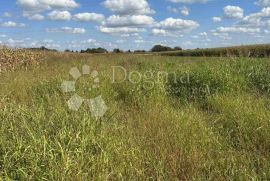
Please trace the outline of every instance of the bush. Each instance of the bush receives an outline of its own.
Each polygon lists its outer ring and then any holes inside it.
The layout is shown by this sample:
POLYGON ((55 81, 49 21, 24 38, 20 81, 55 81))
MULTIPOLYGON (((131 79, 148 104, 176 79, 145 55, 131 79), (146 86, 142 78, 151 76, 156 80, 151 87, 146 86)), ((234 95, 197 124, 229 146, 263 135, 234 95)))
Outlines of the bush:
POLYGON ((115 49, 114 48, 113 53, 123 53, 123 51, 119 49, 115 49))
POLYGON ((107 53, 109 52, 105 49, 100 47, 98 48, 93 48, 91 49, 89 48, 85 50, 81 50, 81 53, 107 53))
POLYGON ((173 49, 169 47, 160 45, 156 45, 150 50, 153 52, 161 52, 168 51, 172 51, 173 49))

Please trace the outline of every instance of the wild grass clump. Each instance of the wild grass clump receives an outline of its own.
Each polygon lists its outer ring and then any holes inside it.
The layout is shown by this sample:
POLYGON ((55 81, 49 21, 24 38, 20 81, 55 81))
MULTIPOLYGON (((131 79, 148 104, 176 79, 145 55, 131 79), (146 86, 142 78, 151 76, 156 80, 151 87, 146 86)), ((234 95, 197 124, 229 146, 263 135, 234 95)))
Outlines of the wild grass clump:
POLYGON ((26 68, 30 66, 37 65, 41 62, 42 58, 42 54, 37 52, 32 52, 28 50, 20 49, 14 49, 4 48, 0 48, 0 72, 9 71, 14 71, 15 69, 26 68))
POLYGON ((269 64, 265 65, 266 64, 262 64, 252 67, 252 68, 248 76, 249 84, 251 88, 251 89, 256 90, 260 93, 262 94, 269 95, 270 91, 270 68, 269 64))
POLYGON ((212 108, 213 113, 212 116, 215 121, 211 121, 210 125, 213 125, 223 137, 227 139, 228 143, 236 149, 241 150, 245 150, 253 154, 258 153, 263 157, 269 157, 270 144, 269 133, 270 126, 269 121, 270 117, 269 106, 268 107, 269 101, 262 98, 257 98, 253 96, 243 94, 243 95, 234 96, 228 95, 220 95, 213 97, 209 100, 209 104, 212 108))
POLYGON ((226 63, 222 62, 217 62, 215 66, 210 66, 209 63, 201 63, 196 66, 192 65, 192 67, 187 70, 178 71, 176 75, 170 74, 167 85, 167 92, 171 95, 178 97, 182 101, 188 103, 191 101, 202 103, 206 101, 208 96, 212 96, 219 93, 230 92, 236 92, 242 90, 240 89, 245 89, 245 81, 242 77, 238 77, 234 75, 233 69, 228 65, 233 62, 226 63))

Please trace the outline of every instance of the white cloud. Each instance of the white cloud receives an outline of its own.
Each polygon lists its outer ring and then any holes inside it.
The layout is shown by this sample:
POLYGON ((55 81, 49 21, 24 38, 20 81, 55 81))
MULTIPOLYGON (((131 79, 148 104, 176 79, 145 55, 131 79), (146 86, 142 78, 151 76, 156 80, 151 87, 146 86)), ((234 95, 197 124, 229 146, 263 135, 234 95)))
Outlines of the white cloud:
POLYGON ((24 40, 16 40, 11 38, 7 40, 7 42, 9 45, 20 44, 24 42, 24 40))
POLYGON ((205 32, 203 32, 198 34, 201 36, 205 36, 209 35, 205 32))
POLYGON ((265 7, 270 6, 270 0, 258 0, 254 3, 256 4, 260 6, 261 6, 265 7))
POLYGON ((244 17, 238 24, 242 25, 243 26, 251 26, 256 27, 267 26, 268 24, 267 20, 268 21, 270 17, 270 7, 266 7, 268 8, 263 8, 260 12, 256 13, 253 13, 249 15, 244 17))
POLYGON ((214 22, 221 22, 222 20, 222 18, 220 17, 213 17, 212 20, 214 22))
POLYGON ((146 42, 145 41, 141 39, 137 40, 134 40, 134 43, 139 44, 146 42))
POLYGON ((266 34, 270 34, 270 31, 268 30, 264 30, 265 35, 266 34))
POLYGON ((198 35, 194 35, 192 36, 191 37, 191 38, 196 39, 200 38, 199 37, 198 35))
POLYGON ((175 3, 184 3, 188 4, 199 3, 206 3, 210 0, 169 0, 170 2, 175 3))
POLYGON ((60 11, 57 10, 53 11, 48 14, 48 18, 52 20, 56 20, 63 21, 70 20, 72 16, 71 15, 69 11, 60 11))
POLYGON ((88 22, 102 22, 105 18, 103 14, 91 13, 77 13, 79 14, 75 14, 73 18, 73 19, 77 21, 88 22))
POLYGON ((184 36, 181 34, 186 33, 187 33, 199 27, 199 25, 197 22, 190 20, 176 19, 172 18, 168 18, 156 24, 154 29, 152 29, 152 35, 163 36, 167 36, 180 37, 184 36))
POLYGON ((12 17, 12 14, 8 12, 5 12, 4 15, 4 17, 12 17))
POLYGON ((132 33, 130 34, 127 33, 119 35, 124 38, 136 36, 139 36, 139 33, 132 33))
POLYGON ((39 12, 50 9, 51 8, 47 5, 41 2, 39 1, 41 0, 17 0, 17 5, 19 5, 24 11, 31 12, 39 12))
POLYGON ((121 44, 125 43, 126 41, 127 40, 119 39, 121 40, 116 40, 116 43, 121 44))
POLYGON ((130 27, 113 27, 115 28, 105 27, 101 26, 100 28, 99 26, 99 30, 103 33, 114 34, 122 34, 122 33, 126 34, 133 33, 137 33, 145 31, 146 30, 142 28, 130 27))
POLYGON ((117 14, 122 15, 138 15, 151 14, 155 12, 150 8, 150 7, 147 1, 145 0, 106 0, 103 4, 106 8, 117 14))
MULTIPOLYGON (((91 39, 84 40, 79 42, 80 45, 81 44, 95 46, 96 47, 101 46, 101 42, 100 44, 97 40, 93 39, 89 38, 91 39)), ((78 44, 77 42, 74 42, 74 44, 78 44)))
POLYGON ((109 27, 124 27, 135 26, 139 26, 150 25, 154 23, 154 19, 152 17, 144 15, 129 15, 125 16, 113 15, 109 17, 108 17, 104 23, 103 21, 103 25, 109 27))
POLYGON ((17 23, 12 21, 7 21, 9 22, 5 22, 1 24, 0 25, 3 27, 7 27, 11 28, 20 27, 25 27, 25 24, 21 23, 17 23))
POLYGON ((25 47, 38 47, 45 46, 46 48, 55 49, 59 49, 61 48, 60 44, 56 43, 55 44, 53 40, 43 40, 41 41, 33 41, 26 44, 25 47))
POLYGON ((67 27, 63 27, 61 28, 48 28, 47 27, 46 32, 51 33, 61 33, 76 34, 82 34, 86 33, 86 30, 83 28, 75 28, 67 27))
POLYGON ((185 5, 184 7, 180 8, 180 13, 184 16, 188 16, 189 14, 189 10, 185 5))
POLYGON ((231 5, 224 7, 224 15, 226 18, 239 19, 243 18, 244 14, 244 10, 241 8, 237 6, 229 6, 231 5))
POLYGON ((45 39, 41 42, 46 43, 53 43, 55 41, 50 39, 49 39, 45 39))
POLYGON ((169 34, 166 30, 160 29, 152 29, 152 34, 156 36, 169 36, 169 34))
POLYGON ((43 15, 39 14, 30 14, 26 12, 23 12, 23 16, 29 19, 30 20, 44 20, 45 18, 43 15))
POLYGON ((179 13, 179 9, 177 8, 173 8, 175 7, 168 6, 167 9, 169 12, 176 13, 176 14, 179 13))
POLYGON ((174 8, 170 6, 168 6, 167 9, 168 11, 178 14, 178 13, 184 16, 188 16, 189 14, 189 9, 185 6, 184 6, 180 8, 174 8))
POLYGON ((157 24, 156 26, 157 28, 172 31, 177 31, 182 33, 189 32, 199 27, 199 24, 196 22, 192 20, 186 20, 180 19, 168 18, 158 23, 157 24))
POLYGON ((237 27, 219 27, 213 32, 222 33, 259 33, 260 31, 260 29, 258 28, 253 28, 237 27))
POLYGON ((153 28, 151 34, 155 36, 159 36, 170 37, 182 37, 184 36, 176 32, 173 32, 162 29, 158 29, 154 28, 154 30, 153 28))
POLYGON ((17 4, 21 7, 22 7, 24 11, 33 12, 38 13, 36 12, 41 12, 46 10, 57 9, 71 9, 75 8, 79 6, 80 5, 73 0, 17 0, 17 4))
POLYGON ((79 4, 75 2, 77 1, 72 0, 39 0, 39 2, 40 2, 51 7, 52 8, 67 9, 72 9, 78 7, 79 5, 79 4))
POLYGON ((5 45, 6 45, 10 47, 26 47, 30 44, 29 40, 30 42, 30 38, 16 39, 11 38, 7 39, 8 40, 1 42, 5 45))

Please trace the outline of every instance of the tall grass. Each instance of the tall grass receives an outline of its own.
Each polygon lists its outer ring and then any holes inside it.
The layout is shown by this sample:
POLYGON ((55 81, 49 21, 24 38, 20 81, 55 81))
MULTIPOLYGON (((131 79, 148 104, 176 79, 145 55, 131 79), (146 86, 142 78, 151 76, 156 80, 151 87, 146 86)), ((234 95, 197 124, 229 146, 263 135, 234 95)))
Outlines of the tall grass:
MULTIPOLYGON (((270 176, 269 168, 270 164, 269 151, 270 146, 269 129, 270 112, 268 104, 268 94, 269 62, 265 59, 233 58, 199 58, 128 55, 88 55, 48 53, 46 59, 41 66, 26 70, 22 69, 0 75, 6 83, 1 86, 0 109, 0 177, 4 180, 268 180, 270 176), (76 66, 80 69, 83 64, 88 64, 91 68, 99 71, 101 81, 99 90, 106 102, 109 109, 103 118, 98 121, 92 117, 89 108, 84 104, 78 112, 74 112, 68 109, 67 102, 72 93, 63 93, 60 88, 62 80, 73 80, 69 75, 70 68, 76 66), (112 74, 112 66, 123 66, 128 71, 137 71, 143 73, 148 70, 175 72, 176 78, 189 77, 184 83, 174 81, 174 74, 170 74, 168 81, 164 79, 160 86, 156 84, 152 90, 145 89, 143 80, 135 84, 127 81, 117 84, 111 84, 112 74)), ((77 87, 78 91, 87 87, 82 85, 77 87)), ((153 79, 157 78, 155 73, 153 79)))

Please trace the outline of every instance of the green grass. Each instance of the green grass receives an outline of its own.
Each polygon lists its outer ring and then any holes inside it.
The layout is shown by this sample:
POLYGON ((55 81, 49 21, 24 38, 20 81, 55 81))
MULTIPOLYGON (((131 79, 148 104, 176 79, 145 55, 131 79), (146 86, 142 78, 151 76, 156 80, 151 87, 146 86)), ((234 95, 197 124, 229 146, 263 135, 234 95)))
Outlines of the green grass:
MULTIPOLYGON (((270 63, 268 59, 230 58, 176 57, 131 55, 95 55, 53 54, 49 53, 39 67, 31 67, 13 72, 8 72, 0 75, 2 84, 0 91, 0 179, 7 180, 266 180, 270 179, 270 113, 269 94, 270 76, 269 67, 270 63), (89 108, 84 104, 78 112, 70 111, 66 103, 73 93, 63 93, 60 87, 63 80, 73 80, 69 75, 69 69, 75 66, 79 68, 85 64, 99 71, 100 83, 99 91, 105 100, 109 109, 103 118, 99 120, 92 118, 89 108), (158 71, 164 71, 176 74, 169 74, 167 83, 166 78, 149 89, 149 79, 143 79, 135 85, 127 81, 117 84, 112 84, 112 66, 123 66, 128 72, 135 71, 142 73, 151 70, 154 75, 151 80, 157 80, 158 71), (174 82, 174 78, 180 79, 184 76, 190 77, 186 83, 174 82)), ((83 92, 86 87, 82 85, 77 87, 79 92, 83 92)), ((121 78, 119 73, 115 76, 121 78)))

